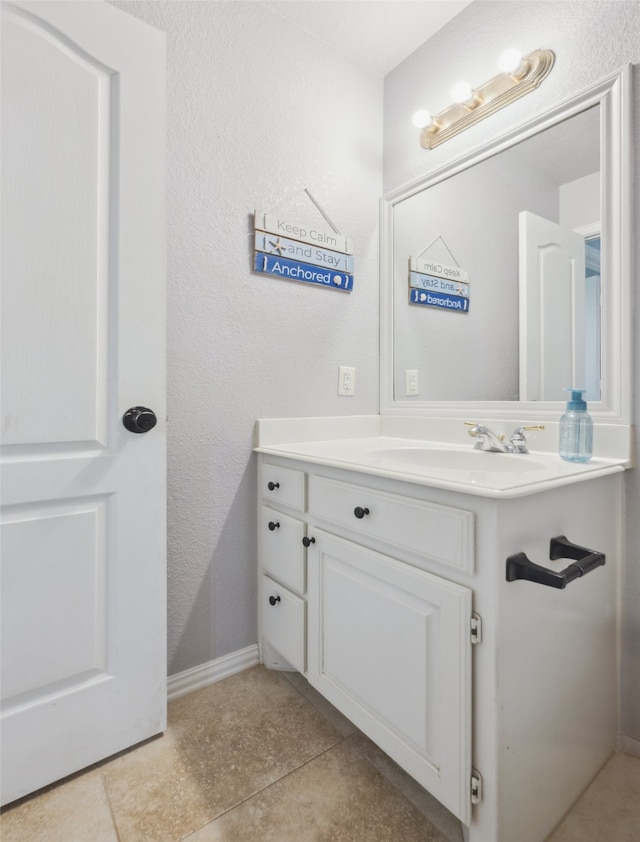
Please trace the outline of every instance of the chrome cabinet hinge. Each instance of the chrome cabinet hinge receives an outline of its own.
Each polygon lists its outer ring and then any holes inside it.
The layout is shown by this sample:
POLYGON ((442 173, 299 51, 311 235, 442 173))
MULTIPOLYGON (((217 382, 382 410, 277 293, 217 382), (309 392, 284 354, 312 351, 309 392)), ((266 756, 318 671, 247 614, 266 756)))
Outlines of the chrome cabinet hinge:
POLYGON ((471 616, 470 627, 470 638, 472 644, 478 644, 482 642, 482 618, 474 611, 471 616))
POLYGON ((471 791, 471 805, 479 804, 482 800, 483 795, 482 786, 482 777, 478 771, 472 768, 470 791, 471 791))

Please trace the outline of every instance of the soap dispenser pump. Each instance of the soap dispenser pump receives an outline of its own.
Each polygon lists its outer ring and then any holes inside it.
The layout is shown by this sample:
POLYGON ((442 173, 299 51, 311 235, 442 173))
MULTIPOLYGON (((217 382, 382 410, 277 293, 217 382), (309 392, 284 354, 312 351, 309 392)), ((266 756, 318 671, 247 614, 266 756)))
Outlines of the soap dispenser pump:
POLYGON ((564 459, 571 462, 588 462, 592 457, 593 423, 587 411, 587 405, 582 396, 585 389, 568 388, 564 390, 571 392, 571 400, 567 402, 566 409, 560 420, 560 434, 559 455, 564 459))

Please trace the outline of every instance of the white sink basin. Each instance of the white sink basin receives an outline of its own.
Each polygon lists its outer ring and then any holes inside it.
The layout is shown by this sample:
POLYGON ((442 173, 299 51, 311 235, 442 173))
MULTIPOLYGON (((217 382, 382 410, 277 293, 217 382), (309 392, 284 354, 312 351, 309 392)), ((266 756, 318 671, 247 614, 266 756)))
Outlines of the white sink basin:
POLYGON ((612 460, 594 459, 587 463, 569 463, 553 453, 511 454, 478 451, 470 444, 462 445, 446 441, 371 435, 329 439, 321 438, 259 446, 259 452, 309 461, 324 465, 394 478, 428 486, 492 497, 520 497, 550 488, 598 477, 623 470, 621 463, 612 460))
POLYGON ((462 450, 433 449, 425 447, 399 447, 373 450, 368 454, 380 463, 388 461, 418 467, 447 470, 499 473, 525 473, 544 470, 547 466, 526 454, 509 454, 479 451, 474 449, 462 450))

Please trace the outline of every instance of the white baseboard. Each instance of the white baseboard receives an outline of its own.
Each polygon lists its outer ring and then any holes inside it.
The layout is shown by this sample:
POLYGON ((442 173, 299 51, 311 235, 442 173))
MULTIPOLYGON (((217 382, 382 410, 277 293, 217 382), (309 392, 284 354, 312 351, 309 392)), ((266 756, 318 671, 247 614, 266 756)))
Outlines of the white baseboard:
POLYGON ((623 736, 621 742, 621 749, 624 753, 635 756, 640 757, 640 741, 634 739, 630 737, 623 736))
POLYGON ((259 664, 259 652, 257 644, 253 645, 168 677, 167 685, 167 693, 169 701, 214 683, 232 675, 259 664))

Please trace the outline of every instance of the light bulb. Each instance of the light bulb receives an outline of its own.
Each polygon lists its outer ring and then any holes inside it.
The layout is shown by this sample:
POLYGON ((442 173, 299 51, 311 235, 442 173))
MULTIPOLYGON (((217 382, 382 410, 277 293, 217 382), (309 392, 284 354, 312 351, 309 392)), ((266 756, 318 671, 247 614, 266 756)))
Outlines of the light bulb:
POLYGON ((516 75, 522 71, 523 67, 522 55, 517 48, 509 48, 502 53, 498 61, 498 68, 504 73, 511 75, 516 75))
POLYGON ((468 103, 474 99, 474 92, 470 85, 466 82, 458 82, 453 88, 451 92, 452 99, 457 103, 462 104, 468 103))
POLYGON ((433 118, 429 112, 424 109, 420 109, 413 114, 412 121, 414 126, 419 129, 426 128, 430 127, 433 122, 433 118))

